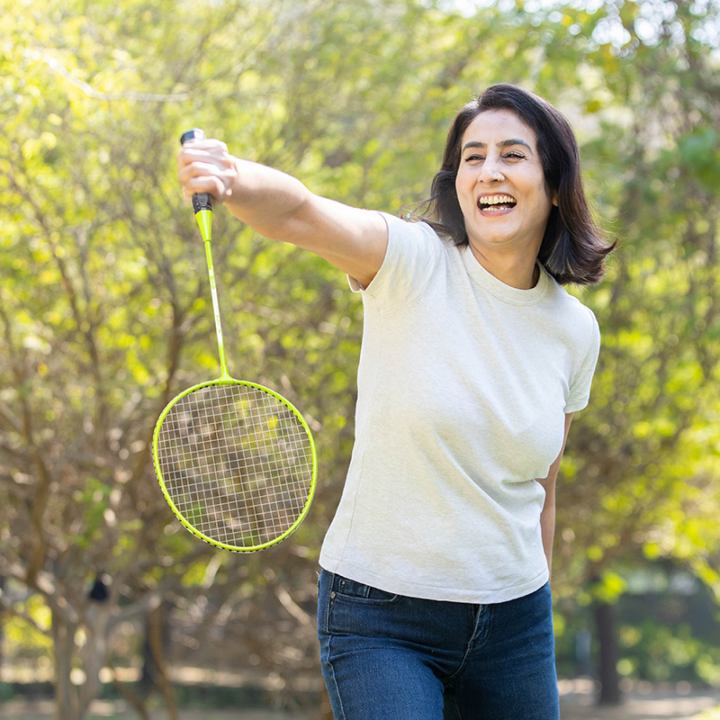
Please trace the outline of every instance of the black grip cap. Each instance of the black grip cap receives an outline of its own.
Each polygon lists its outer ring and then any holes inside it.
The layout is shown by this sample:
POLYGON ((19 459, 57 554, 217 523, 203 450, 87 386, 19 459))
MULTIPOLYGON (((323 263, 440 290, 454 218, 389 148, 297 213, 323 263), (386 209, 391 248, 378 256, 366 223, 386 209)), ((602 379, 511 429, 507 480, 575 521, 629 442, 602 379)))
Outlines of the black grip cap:
POLYGON ((192 140, 202 140, 206 138, 204 131, 201 129, 195 128, 185 132, 181 135, 180 140, 181 145, 184 145, 187 141, 192 140))
MULTIPOLYGON (((192 197, 192 202, 195 214, 201 210, 212 210, 212 196, 208 193, 195 193, 192 197)), ((202 140, 206 137, 204 132, 202 129, 194 128, 183 133, 180 138, 180 143, 182 145, 191 140, 202 140)))

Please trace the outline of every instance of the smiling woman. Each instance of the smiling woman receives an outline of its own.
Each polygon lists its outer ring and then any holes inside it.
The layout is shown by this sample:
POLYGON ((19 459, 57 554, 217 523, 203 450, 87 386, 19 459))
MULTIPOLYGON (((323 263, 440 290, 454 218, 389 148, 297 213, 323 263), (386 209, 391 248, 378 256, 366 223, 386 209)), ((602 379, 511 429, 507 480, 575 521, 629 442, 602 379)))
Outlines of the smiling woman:
POLYGON ((536 133, 509 110, 487 110, 474 118, 463 135, 461 157, 455 181, 455 189, 465 221, 465 230, 472 253, 492 274, 514 287, 529 288, 536 282, 535 264, 551 208, 557 203, 556 196, 549 197, 538 152, 536 133), (502 138, 509 133, 526 137, 502 138), (488 143, 473 138, 493 138, 488 143))
POLYGON ((561 284, 569 282, 583 284, 597 282, 603 275, 603 259, 616 245, 604 242, 591 217, 582 185, 579 152, 573 131, 561 113, 540 97, 513 85, 501 84, 492 86, 458 113, 449 131, 441 167, 433 180, 431 197, 424 220, 440 233, 450 237, 456 245, 469 244, 477 255, 484 241, 513 243, 512 233, 506 223, 502 229, 476 223, 477 217, 513 216, 515 238, 524 238, 527 254, 534 254, 553 278, 561 284), (486 194, 494 195, 506 193, 516 200, 517 210, 489 211, 479 205, 477 214, 473 208, 486 194), (530 193, 525 197, 516 197, 516 193, 530 193))
POLYGON ((441 170, 434 179, 428 219, 411 223, 384 212, 355 208, 314 194, 298 180, 268 167, 233 157, 219 140, 192 143, 180 153, 180 176, 186 195, 207 191, 259 232, 318 254, 348 275, 351 289, 362 295, 365 320, 360 358, 354 444, 343 493, 320 552, 317 617, 323 675, 336 719, 436 720, 481 717, 491 720, 558 720, 559 708, 555 670, 550 579, 557 474, 572 416, 587 405, 601 340, 594 314, 560 286, 565 282, 591 283, 601 278, 603 259, 613 246, 603 244, 590 218, 581 187, 577 146, 566 120, 545 101, 513 85, 494 86, 462 110, 451 127, 441 170))

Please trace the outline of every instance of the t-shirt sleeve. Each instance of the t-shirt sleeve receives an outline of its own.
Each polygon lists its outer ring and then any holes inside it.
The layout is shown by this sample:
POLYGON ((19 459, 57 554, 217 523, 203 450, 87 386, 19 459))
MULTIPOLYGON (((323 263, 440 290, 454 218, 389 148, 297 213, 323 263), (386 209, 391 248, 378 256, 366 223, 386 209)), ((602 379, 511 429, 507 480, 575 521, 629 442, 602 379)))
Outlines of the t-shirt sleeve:
POLYGON ((601 337, 599 327, 594 314, 586 307, 592 320, 592 331, 589 346, 571 379, 569 393, 565 408, 565 413, 576 412, 585 408, 589 402, 591 386, 599 355, 601 337))
POLYGON ((424 222, 409 222, 389 214, 380 212, 388 228, 388 243, 385 256, 377 273, 367 287, 363 287, 356 279, 348 276, 349 283, 353 292, 360 292, 371 298, 381 300, 408 300, 418 296, 427 284, 438 265, 443 251, 443 242, 434 230, 424 222))

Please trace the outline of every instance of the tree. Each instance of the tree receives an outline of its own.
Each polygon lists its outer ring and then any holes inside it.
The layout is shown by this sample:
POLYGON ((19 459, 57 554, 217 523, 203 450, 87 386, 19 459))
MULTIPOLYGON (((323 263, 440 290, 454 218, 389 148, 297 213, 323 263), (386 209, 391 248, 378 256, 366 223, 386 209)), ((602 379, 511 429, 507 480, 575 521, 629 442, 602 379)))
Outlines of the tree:
POLYGON ((189 209, 181 205, 173 166, 179 133, 194 124, 224 138, 234 152, 296 174, 315 191, 358 205, 393 211, 407 210, 427 194, 451 117, 467 100, 493 81, 515 81, 549 98, 569 115, 581 139, 586 185, 605 223, 622 241, 603 284, 580 294, 599 316, 604 342, 591 408, 574 422, 560 483, 555 594, 611 603, 622 589, 621 569, 640 555, 678 558, 717 588, 718 530, 710 515, 717 500, 718 328, 717 311, 717 54, 709 28, 717 26, 717 8, 665 2, 662 18, 656 3, 616 1, 591 12, 566 5, 529 13, 520 2, 485 8, 468 17, 439 2, 354 0, 293 5, 283 2, 152 3, 135 0, 119 14, 112 3, 61 3, 52 0, 21 19, 5 7, 7 44, 0 46, 4 132, 0 139, 0 200, 6 225, 0 239, 0 576, 8 578, 0 605, 53 637, 59 719, 80 718, 100 688, 100 669, 126 659, 112 655, 113 631, 128 619, 154 617, 171 603, 169 620, 192 619, 193 638, 174 630, 199 659, 211 661, 216 638, 231 638, 256 673, 280 667, 288 689, 300 673, 315 674, 313 573, 322 536, 340 493, 352 442, 355 375, 361 327, 360 306, 336 271, 316 258, 262 239, 218 211, 214 245, 232 372, 282 390, 309 418, 320 448, 320 484, 312 515, 291 540, 258 557, 219 554, 192 539, 172 518, 154 484, 149 453, 150 432, 161 407, 181 389, 218 372, 201 253, 189 209), (94 582, 107 573, 107 599, 91 598, 94 582), (51 624, 34 610, 39 599, 50 612, 51 624))
POLYGON ((619 650, 610 607, 624 590, 623 568, 644 558, 680 558, 719 595, 717 524, 714 517, 719 495, 717 435, 713 429, 718 407, 718 339, 720 335, 717 241, 720 212, 717 137, 718 98, 711 52, 718 45, 700 30, 718 23, 717 7, 691 13, 685 3, 665 3, 662 17, 655 15, 657 4, 624 2, 611 6, 590 21, 587 59, 575 76, 578 83, 589 76, 596 98, 584 101, 599 119, 600 134, 584 146, 592 179, 597 178, 598 201, 622 240, 605 283, 585 295, 600 317, 604 345, 590 409, 572 434, 560 497, 559 532, 564 565, 571 568, 563 580, 585 588, 583 596, 594 604, 600 650, 600 702, 619 702, 617 663, 619 650), (621 44, 591 42, 601 23, 625 38, 621 44))

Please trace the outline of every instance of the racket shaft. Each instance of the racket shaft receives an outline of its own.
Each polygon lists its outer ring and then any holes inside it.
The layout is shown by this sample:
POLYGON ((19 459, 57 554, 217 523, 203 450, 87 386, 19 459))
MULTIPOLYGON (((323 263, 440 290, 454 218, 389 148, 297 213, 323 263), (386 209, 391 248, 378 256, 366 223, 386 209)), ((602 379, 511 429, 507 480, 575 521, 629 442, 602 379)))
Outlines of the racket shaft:
POLYGON ((218 354, 222 378, 229 378, 224 349, 224 342, 221 319, 218 295, 215 277, 210 237, 204 241, 211 296, 218 348, 218 354))

